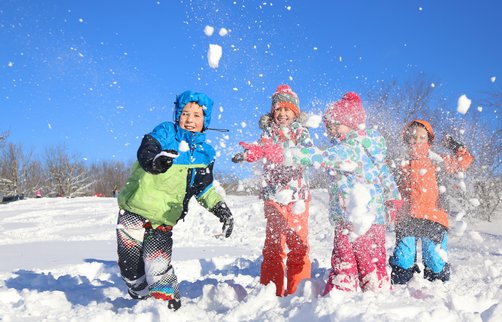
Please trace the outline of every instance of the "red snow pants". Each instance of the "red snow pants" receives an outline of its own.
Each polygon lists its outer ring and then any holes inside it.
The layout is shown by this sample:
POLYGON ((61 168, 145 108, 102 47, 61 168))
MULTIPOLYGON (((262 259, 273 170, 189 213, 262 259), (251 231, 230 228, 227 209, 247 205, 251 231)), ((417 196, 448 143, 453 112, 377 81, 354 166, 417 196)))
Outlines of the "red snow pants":
POLYGON ((352 228, 350 224, 340 223, 336 225, 334 235, 334 246, 331 261, 332 268, 323 295, 327 295, 333 287, 345 291, 356 291, 359 287, 364 291, 369 291, 388 290, 390 287, 389 279, 386 268, 385 225, 377 225, 373 224, 367 232, 350 242, 348 233, 352 228))
POLYGON ((307 279, 311 277, 311 263, 309 257, 308 230, 308 218, 309 214, 308 209, 309 202, 305 200, 305 211, 300 214, 293 213, 294 201, 286 206, 267 199, 264 204, 264 212, 267 220, 266 229, 266 236, 263 251, 263 261, 261 266, 260 283, 266 285, 272 282, 276 285, 276 296, 282 296, 295 293, 298 285, 303 279, 307 279), (284 291, 284 281, 285 271, 287 275, 286 295, 284 291), (287 245, 289 251, 286 256, 285 245, 287 245), (286 265, 283 263, 287 256, 286 265))

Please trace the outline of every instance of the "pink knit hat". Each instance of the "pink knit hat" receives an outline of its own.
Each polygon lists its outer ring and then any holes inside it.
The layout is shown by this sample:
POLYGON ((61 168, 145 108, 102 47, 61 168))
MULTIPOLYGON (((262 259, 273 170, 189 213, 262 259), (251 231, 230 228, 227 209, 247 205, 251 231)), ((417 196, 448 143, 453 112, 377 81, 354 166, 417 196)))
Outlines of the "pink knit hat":
POLYGON ((335 123, 339 123, 347 126, 353 129, 360 129, 365 124, 366 118, 365 112, 358 94, 353 92, 348 92, 339 101, 329 104, 324 114, 324 120, 325 124, 335 123))
POLYGON ((288 85, 282 84, 277 87, 276 92, 272 96, 272 100, 271 113, 273 114, 274 110, 278 108, 285 107, 291 109, 294 113, 297 118, 300 113, 299 104, 299 100, 297 95, 288 85))

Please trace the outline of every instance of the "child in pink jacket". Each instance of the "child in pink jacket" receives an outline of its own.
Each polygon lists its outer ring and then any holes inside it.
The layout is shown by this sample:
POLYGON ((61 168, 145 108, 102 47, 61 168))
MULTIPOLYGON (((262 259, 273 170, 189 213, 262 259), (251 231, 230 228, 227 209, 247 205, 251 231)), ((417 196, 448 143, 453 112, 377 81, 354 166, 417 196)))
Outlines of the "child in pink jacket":
POLYGON ((334 244, 331 260, 332 268, 323 295, 327 295, 333 288, 345 291, 389 289, 390 283, 386 268, 385 227, 386 201, 401 199, 395 182, 385 162, 387 148, 384 139, 376 130, 365 128, 365 113, 358 95, 352 92, 344 95, 340 101, 330 104, 325 111, 324 118, 327 133, 332 140, 333 145, 323 151, 316 148, 291 149, 292 161, 305 165, 315 165, 325 169, 328 177, 329 207, 330 220, 334 225, 334 244))

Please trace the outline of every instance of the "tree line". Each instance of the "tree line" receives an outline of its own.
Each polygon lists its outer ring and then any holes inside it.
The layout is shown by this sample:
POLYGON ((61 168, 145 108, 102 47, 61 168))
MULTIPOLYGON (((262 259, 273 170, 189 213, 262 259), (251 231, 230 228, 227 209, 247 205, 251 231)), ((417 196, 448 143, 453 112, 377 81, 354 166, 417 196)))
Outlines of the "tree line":
POLYGON ((88 166, 78 157, 69 153, 67 147, 55 146, 46 148, 43 158, 35 158, 33 151, 26 151, 21 145, 8 142, 9 133, 2 133, 0 137, 0 193, 4 196, 10 196, 14 195, 26 197, 35 197, 35 192, 40 189, 43 195, 49 197, 72 197, 97 195, 112 196, 114 189, 119 189, 125 182, 129 173, 131 165, 118 161, 104 161, 88 166))
MULTIPOLYGON (((490 221, 502 203, 502 122, 496 119, 497 113, 502 107, 502 89, 486 93, 479 106, 472 106, 466 114, 461 116, 455 111, 455 107, 449 106, 431 81, 421 74, 408 82, 389 81, 376 89, 371 89, 361 95, 367 99, 364 103, 368 117, 367 126, 376 127, 387 140, 389 164, 403 155, 404 147, 401 134, 405 124, 415 119, 430 120, 437 136, 441 138, 444 134, 450 134, 464 143, 475 157, 475 163, 464 177, 455 179, 451 186, 457 188, 448 190, 446 194, 450 206, 455 213, 462 211, 490 221)), ((103 161, 89 166, 77 156, 71 155, 66 147, 56 146, 47 148, 43 157, 39 158, 22 146, 8 141, 9 132, 0 133, 0 195, 17 194, 34 198, 36 190, 40 188, 45 196, 59 196, 72 197, 97 195, 112 196, 114 189, 120 189, 128 177, 132 164, 116 161, 103 161)), ((260 178, 250 178, 244 181, 230 172, 217 173, 217 178, 227 193, 257 193, 260 186, 260 178)), ((326 175, 319 171, 311 170, 311 183, 314 188, 326 187, 326 175)), ((433 147, 434 151, 441 152, 442 147, 436 143, 433 147)))

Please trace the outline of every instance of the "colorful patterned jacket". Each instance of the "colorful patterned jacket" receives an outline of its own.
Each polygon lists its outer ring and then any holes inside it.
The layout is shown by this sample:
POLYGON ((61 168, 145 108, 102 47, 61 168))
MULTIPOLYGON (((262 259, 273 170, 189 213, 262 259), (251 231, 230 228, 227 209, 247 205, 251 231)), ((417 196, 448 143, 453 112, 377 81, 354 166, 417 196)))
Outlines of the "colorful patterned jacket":
POLYGON ((335 222, 342 221, 346 223, 354 223, 354 213, 356 209, 363 212, 364 216, 371 216, 373 224, 385 224, 385 201, 401 199, 396 183, 385 161, 387 150, 384 139, 377 131, 369 129, 361 131, 352 131, 347 134, 345 139, 323 151, 314 147, 297 150, 292 153, 293 160, 303 165, 310 165, 326 169, 329 180, 328 190, 330 199, 329 205, 330 221, 335 222))
MULTIPOLYGON (((281 204, 285 205, 298 200, 310 200, 311 197, 307 174, 303 166, 295 165, 286 165, 281 163, 269 161, 282 158, 282 150, 291 147, 309 147, 313 146, 308 129, 302 125, 299 121, 294 121, 289 127, 280 127, 271 121, 262 126, 262 135, 257 144, 264 147, 276 145, 280 148, 271 150, 275 153, 281 154, 280 158, 276 156, 267 155, 267 150, 264 148, 263 187, 260 195, 263 200, 272 200, 281 204)), ((252 162, 257 160, 251 156, 245 160, 252 162)))

